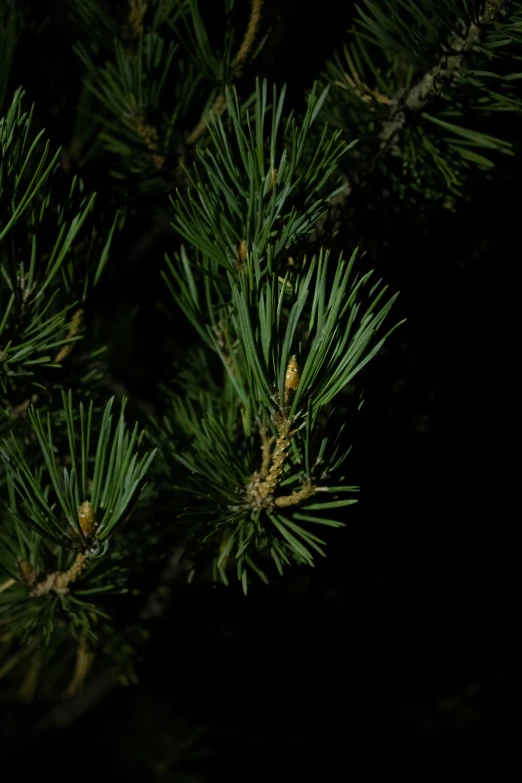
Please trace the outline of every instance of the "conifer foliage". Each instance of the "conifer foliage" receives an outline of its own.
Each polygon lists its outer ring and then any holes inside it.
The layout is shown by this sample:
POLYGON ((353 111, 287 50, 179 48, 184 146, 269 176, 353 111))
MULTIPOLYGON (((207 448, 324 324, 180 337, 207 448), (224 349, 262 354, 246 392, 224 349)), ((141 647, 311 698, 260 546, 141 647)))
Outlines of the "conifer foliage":
POLYGON ((358 376, 398 326, 394 292, 373 274, 359 250, 339 251, 335 226, 349 218, 354 191, 371 201, 374 173, 379 172, 401 200, 454 208, 473 166, 492 176, 496 156, 513 154, 513 141, 490 131, 494 114, 521 112, 518 65, 522 26, 522 4, 497 0, 362 1, 342 53, 334 53, 300 105, 291 106, 283 84, 271 85, 256 73, 257 56, 270 42, 261 0, 252 0, 246 25, 241 29, 233 0, 222 3, 222 41, 208 30, 203 6, 195 0, 132 0, 117 7, 94 0, 71 0, 66 7, 75 29, 74 51, 82 74, 72 142, 60 151, 34 121, 33 100, 17 82, 15 53, 26 24, 15 2, 5 3, 0 16, 0 434, 2 438, 0 474, 0 677, 11 678, 23 695, 78 691, 94 661, 125 681, 133 680, 135 644, 147 631, 137 603, 128 602, 172 554, 173 546, 184 547, 180 573, 188 581, 206 577, 244 592, 283 575, 289 566, 311 566, 350 518, 350 506, 357 501, 356 472, 348 462, 350 418, 358 404, 358 376), (160 413, 136 422, 139 408, 108 393, 109 351, 95 326, 99 292, 115 260, 121 231, 147 207, 155 219, 168 219, 172 241, 160 273, 170 307, 190 336, 158 392, 160 413), (91 168, 102 163, 111 195, 101 203, 87 185, 91 168))

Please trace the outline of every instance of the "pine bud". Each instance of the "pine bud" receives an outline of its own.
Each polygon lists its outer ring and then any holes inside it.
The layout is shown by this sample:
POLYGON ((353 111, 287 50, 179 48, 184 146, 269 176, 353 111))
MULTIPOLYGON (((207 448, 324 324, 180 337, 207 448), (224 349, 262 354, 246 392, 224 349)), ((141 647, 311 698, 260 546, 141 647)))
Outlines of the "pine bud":
POLYGON ((288 407, 292 400, 299 383, 300 377, 300 373, 298 363, 295 355, 290 358, 288 363, 285 377, 284 398, 285 406, 288 407))
POLYGON ((90 538, 94 532, 96 520, 95 519, 95 512, 92 504, 88 501, 84 501, 78 509, 78 521, 83 534, 86 538, 90 538))
POLYGON ((31 565, 28 561, 24 560, 19 562, 19 568, 22 578, 26 584, 31 585, 35 583, 36 579, 36 575, 34 570, 31 565))

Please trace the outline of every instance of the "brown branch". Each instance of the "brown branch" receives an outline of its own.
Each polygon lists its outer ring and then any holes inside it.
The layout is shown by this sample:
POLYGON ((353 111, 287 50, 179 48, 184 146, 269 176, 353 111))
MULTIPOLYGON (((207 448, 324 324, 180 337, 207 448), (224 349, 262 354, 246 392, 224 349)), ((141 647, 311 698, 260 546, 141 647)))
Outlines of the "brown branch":
POLYGON ((250 16, 247 28, 243 40, 236 56, 232 64, 233 72, 236 77, 240 75, 245 62, 256 38, 261 18, 261 12, 263 4, 263 0, 252 0, 250 16))
MULTIPOLYGON (((278 432, 278 436, 273 454, 270 457, 270 449, 274 438, 268 438, 265 427, 260 427, 260 432, 262 444, 262 463, 261 470, 253 474, 247 493, 249 501, 254 508, 269 508, 275 505, 284 506, 293 505, 298 503, 315 492, 310 482, 306 483, 302 489, 289 495, 274 499, 274 493, 279 483, 292 438, 299 428, 291 430, 291 420, 288 415, 300 381, 300 370, 295 354, 288 361, 285 377, 283 406, 272 418, 278 432)), ((279 395, 277 395, 278 404, 280 405, 279 395)))
POLYGON ((463 59, 473 48, 478 43, 483 32, 482 27, 491 25, 511 0, 486 0, 484 10, 478 24, 472 22, 469 27, 465 36, 456 35, 451 47, 454 54, 444 54, 438 64, 421 78, 410 90, 397 96, 394 101, 388 119, 383 124, 383 129, 380 135, 381 141, 381 151, 392 146, 395 137, 405 124, 406 119, 404 113, 405 109, 414 112, 421 111, 428 103, 431 97, 439 92, 442 84, 450 82, 457 74, 463 59))
POLYGON ((87 555, 79 552, 70 568, 63 572, 58 571, 47 575, 44 579, 36 583, 31 592, 31 596, 36 597, 47 595, 52 591, 58 594, 63 594, 69 592, 69 585, 77 579, 86 566, 87 555))
POLYGON ((263 508, 286 507, 297 504, 314 494, 316 489, 308 479, 301 489, 285 496, 273 497, 280 482, 292 437, 298 430, 291 430, 291 421, 280 413, 275 415, 274 419, 278 432, 278 436, 273 454, 269 453, 274 437, 269 438, 265 429, 260 429, 262 444, 262 463, 261 470, 253 474, 247 490, 247 496, 250 504, 257 509, 263 508))
POLYGON ((267 474, 266 479, 259 484, 257 491, 258 496, 262 500, 273 494, 279 483, 286 459, 291 440, 293 434, 290 430, 290 421, 280 416, 277 426, 279 435, 272 457, 270 467, 267 474))
POLYGON ((264 451, 264 444, 262 444, 263 454, 263 463, 268 462, 269 466, 263 464, 264 475, 260 472, 253 473, 247 491, 247 496, 250 504, 255 508, 271 507, 273 503, 273 494, 279 483, 293 432, 290 431, 290 422, 281 414, 276 414, 274 418, 278 432, 278 436, 273 454, 270 458, 264 451))
POLYGON ((296 505, 312 496, 316 491, 316 489, 309 480, 305 482, 300 490, 295 491, 289 495, 276 497, 274 502, 276 506, 282 508, 296 505))
POLYGON ((269 436, 265 427, 261 427, 260 432, 262 444, 261 446, 262 454, 262 465, 259 474, 262 478, 266 478, 268 475, 271 459, 271 448, 274 441, 274 436, 269 436))

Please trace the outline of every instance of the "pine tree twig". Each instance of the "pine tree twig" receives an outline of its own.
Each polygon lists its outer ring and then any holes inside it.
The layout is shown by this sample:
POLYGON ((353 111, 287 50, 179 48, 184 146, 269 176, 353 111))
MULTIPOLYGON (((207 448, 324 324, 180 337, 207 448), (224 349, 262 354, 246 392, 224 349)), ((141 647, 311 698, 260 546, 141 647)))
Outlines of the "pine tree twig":
POLYGON ((236 77, 240 76, 246 60, 256 38, 261 19, 261 12, 263 4, 263 0, 252 0, 250 17, 247 28, 240 47, 232 64, 233 74, 236 77))
POLYGON ((381 142, 381 154, 385 149, 394 148, 394 140, 406 122, 405 110, 412 112, 419 112, 428 104, 431 97, 440 91, 442 84, 450 82, 457 74, 463 59, 480 40, 484 28, 491 25, 511 0, 486 0, 484 10, 478 23, 472 22, 464 36, 457 35, 451 46, 452 54, 445 53, 437 65, 428 72, 408 91, 400 91, 393 102, 388 119, 383 122, 383 129, 380 134, 381 142))
POLYGON ((290 422, 281 416, 277 418, 278 437, 272 457, 271 464, 266 479, 258 486, 258 493, 261 500, 265 499, 274 492, 278 485, 283 470, 291 440, 293 434, 290 430, 290 422))
POLYGON ((295 491, 289 495, 276 497, 274 502, 277 507, 282 508, 296 505, 312 496, 316 491, 316 489, 309 480, 305 482, 300 490, 295 491))
POLYGON ((265 427, 260 427, 260 432, 262 444, 261 448, 262 452, 262 465, 259 474, 262 478, 266 478, 268 475, 271 459, 271 447, 275 440, 274 436, 269 436, 265 427))
POLYGON ((305 499, 315 492, 310 482, 306 483, 302 489, 289 495, 274 499, 274 493, 279 483, 284 467, 292 437, 299 431, 300 427, 291 430, 292 421, 289 417, 290 408, 300 380, 300 371, 295 354, 288 361, 285 377, 284 392, 284 404, 281 410, 274 413, 272 418, 278 432, 278 436, 273 454, 269 453, 274 438, 268 438, 265 428, 260 427, 260 432, 262 444, 262 466, 260 471, 253 474, 251 481, 247 489, 247 496, 251 505, 256 509, 265 508, 273 508, 274 505, 287 506, 296 504, 305 499))
POLYGON ((40 597, 48 594, 53 591, 59 595, 63 595, 69 591, 69 585, 79 577, 86 565, 87 555, 84 553, 78 553, 73 563, 70 568, 63 572, 57 571, 47 575, 44 579, 36 583, 31 592, 31 596, 36 597, 40 597))
MULTIPOLYGON (((246 31, 239 49, 232 63, 232 67, 231 74, 232 78, 238 78, 241 74, 246 60, 255 40, 261 19, 261 11, 263 4, 263 0, 252 0, 250 16, 246 31)), ((193 129, 188 135, 185 140, 187 145, 193 145, 198 141, 205 131, 208 126, 210 118, 214 115, 221 116, 226 110, 227 106, 224 94, 220 93, 217 97, 209 110, 204 115, 193 129)))
MULTIPOLYGON (((70 568, 63 572, 57 571, 51 573, 39 580, 35 571, 28 561, 20 561, 19 568, 22 579, 31 589, 31 597, 40 597, 53 591, 58 594, 66 594, 69 590, 69 585, 77 579, 85 568, 87 557, 86 553, 80 552, 76 557, 70 568)), ((96 521, 93 507, 89 501, 84 501, 78 509, 78 520, 82 533, 87 541, 92 540, 96 527, 96 521)))
POLYGON ((278 435, 273 453, 270 458, 269 447, 262 443, 263 460, 262 471, 254 473, 247 489, 247 496, 250 503, 255 509, 266 508, 272 508, 277 501, 274 497, 274 493, 278 487, 292 438, 299 428, 291 430, 291 421, 278 412, 274 417, 278 435))

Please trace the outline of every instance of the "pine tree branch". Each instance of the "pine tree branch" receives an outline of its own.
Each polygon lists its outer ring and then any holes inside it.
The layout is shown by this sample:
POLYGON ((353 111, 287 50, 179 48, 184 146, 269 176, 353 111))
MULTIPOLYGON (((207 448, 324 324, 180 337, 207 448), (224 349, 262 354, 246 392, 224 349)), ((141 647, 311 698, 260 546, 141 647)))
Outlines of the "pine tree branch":
POLYGON ((260 23, 261 19, 261 12, 263 4, 263 0, 252 0, 250 17, 246 31, 243 40, 236 56, 232 64, 233 74, 236 78, 241 75, 244 64, 255 41, 260 23))
POLYGON ((269 436, 265 427, 260 427, 260 433, 262 444, 262 465, 259 473, 260 477, 264 479, 268 476, 271 460, 271 448, 274 441, 274 436, 269 436))
POLYGON ((69 591, 69 585, 79 577, 87 564, 87 555, 79 552, 70 568, 62 572, 58 571, 47 575, 43 580, 37 582, 30 593, 34 597, 39 597, 47 595, 51 592, 61 595, 69 591))
POLYGON ((310 480, 306 482, 301 489, 286 496, 273 497, 280 482, 292 437, 299 431, 300 427, 291 430, 292 421, 288 416, 300 379, 300 371, 297 363, 296 356, 292 356, 288 363, 285 377, 283 410, 273 414, 273 420, 277 430, 278 436, 273 454, 271 454, 271 446, 275 437, 268 437, 265 427, 260 427, 260 432, 262 444, 262 465, 260 471, 253 474, 247 493, 249 501, 255 509, 293 506, 308 498, 315 493, 315 488, 310 480))
POLYGON ((278 432, 278 436, 268 472, 266 478, 260 482, 255 480, 249 489, 249 498, 253 505, 263 507, 268 503, 271 503, 273 494, 279 483, 284 467, 292 437, 295 432, 290 429, 291 425, 290 421, 279 414, 276 418, 276 424, 278 432))
POLYGON ((309 498, 318 490, 310 481, 306 481, 301 489, 294 492, 288 495, 276 497, 274 502, 277 507, 283 508, 296 505, 309 498))
POLYGON ((435 67, 428 71, 408 92, 400 91, 392 102, 388 119, 383 122, 383 129, 380 135, 381 142, 380 149, 380 154, 387 150, 394 148, 394 140, 406 122, 406 111, 418 113, 423 110, 429 102, 431 98, 438 94, 444 84, 448 84, 457 75, 464 57, 469 54, 478 43, 486 28, 491 25, 509 4, 512 0, 486 0, 484 9, 477 23, 471 22, 465 35, 456 35, 451 45, 451 54, 444 53, 435 67))

